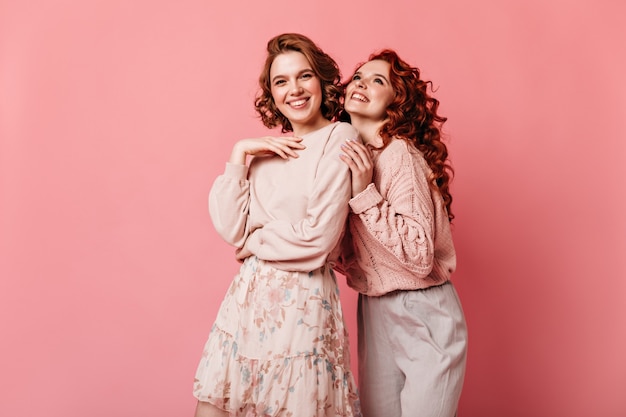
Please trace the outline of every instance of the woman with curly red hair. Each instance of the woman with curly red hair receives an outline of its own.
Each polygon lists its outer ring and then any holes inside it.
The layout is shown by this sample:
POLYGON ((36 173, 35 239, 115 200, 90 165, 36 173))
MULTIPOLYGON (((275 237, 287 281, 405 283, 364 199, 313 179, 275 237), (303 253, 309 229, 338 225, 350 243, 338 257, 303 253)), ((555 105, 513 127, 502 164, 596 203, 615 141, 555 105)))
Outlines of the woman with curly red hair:
POLYGON ((337 269, 347 276, 349 285, 359 292, 359 382, 363 417, 437 416, 451 417, 455 415, 462 388, 465 371, 467 343, 467 329, 460 301, 449 279, 457 264, 450 225, 453 218, 449 185, 452 175, 446 146, 441 140, 441 126, 447 119, 437 114, 439 102, 427 92, 432 83, 421 79, 419 70, 400 59, 395 51, 383 50, 358 67, 345 89, 345 112, 341 117, 356 127, 364 144, 349 140, 344 144, 342 158, 352 172, 352 196, 347 231, 342 244, 342 254, 337 269))

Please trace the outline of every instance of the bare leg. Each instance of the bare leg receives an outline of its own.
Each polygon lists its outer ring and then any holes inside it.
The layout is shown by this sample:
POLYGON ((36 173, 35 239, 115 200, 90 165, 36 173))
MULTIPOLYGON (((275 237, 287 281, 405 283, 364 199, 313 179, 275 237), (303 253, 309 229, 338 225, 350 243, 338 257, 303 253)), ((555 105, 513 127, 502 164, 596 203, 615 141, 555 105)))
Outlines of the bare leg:
POLYGON ((195 412, 195 417, 228 417, 229 413, 216 407, 213 405, 207 402, 198 401, 197 406, 195 412))

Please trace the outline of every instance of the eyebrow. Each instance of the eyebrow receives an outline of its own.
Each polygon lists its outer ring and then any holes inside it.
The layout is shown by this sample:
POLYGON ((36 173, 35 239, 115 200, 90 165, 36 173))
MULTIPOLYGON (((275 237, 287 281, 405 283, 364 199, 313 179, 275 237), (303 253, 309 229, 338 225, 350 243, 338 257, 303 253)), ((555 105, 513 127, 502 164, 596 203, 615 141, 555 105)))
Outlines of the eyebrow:
MULTIPOLYGON (((302 70, 297 73, 297 76, 301 76, 303 74, 308 72, 313 73, 314 76, 315 74, 315 73, 312 68, 308 68, 302 70)), ((279 74, 275 76, 271 79, 272 84, 277 78, 285 78, 286 76, 281 74, 279 74)))
MULTIPOLYGON (((389 84, 390 84, 389 80, 383 75, 382 74, 374 73, 373 76, 382 78, 389 84)), ((362 72, 360 71, 356 71, 354 75, 362 75, 362 72)))

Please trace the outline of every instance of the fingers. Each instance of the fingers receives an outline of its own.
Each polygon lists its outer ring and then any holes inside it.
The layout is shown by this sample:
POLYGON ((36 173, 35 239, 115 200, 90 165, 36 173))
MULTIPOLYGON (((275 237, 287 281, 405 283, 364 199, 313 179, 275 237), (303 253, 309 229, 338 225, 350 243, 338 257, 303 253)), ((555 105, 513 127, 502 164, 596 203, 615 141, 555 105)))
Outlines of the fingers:
POLYGON ((353 171, 353 166, 363 171, 371 169, 372 163, 370 150, 362 144, 358 142, 351 140, 347 140, 341 147, 347 158, 342 157, 341 159, 349 165, 353 171))
POLYGON ((275 137, 268 136, 264 137, 251 139, 243 139, 237 143, 237 147, 239 150, 247 155, 265 156, 274 154, 279 156, 284 159, 287 159, 291 157, 296 158, 298 157, 297 151, 305 149, 305 146, 301 143, 302 139, 294 137, 275 137))
POLYGON ((290 157, 298 158, 299 156, 296 150, 302 150, 306 148, 301 142, 302 140, 301 138, 293 137, 267 137, 266 139, 270 150, 285 159, 289 159, 287 158, 290 157))
POLYGON ((371 183, 373 175, 373 165, 370 150, 360 143, 349 140, 344 144, 342 146, 342 150, 346 154, 339 154, 342 161, 347 164, 351 172, 352 186, 352 197, 354 197, 360 193, 371 183))
POLYGON ((339 156, 342 161, 347 164, 349 168, 353 173, 357 171, 358 169, 357 165, 355 163, 352 158, 344 154, 340 154, 339 156))

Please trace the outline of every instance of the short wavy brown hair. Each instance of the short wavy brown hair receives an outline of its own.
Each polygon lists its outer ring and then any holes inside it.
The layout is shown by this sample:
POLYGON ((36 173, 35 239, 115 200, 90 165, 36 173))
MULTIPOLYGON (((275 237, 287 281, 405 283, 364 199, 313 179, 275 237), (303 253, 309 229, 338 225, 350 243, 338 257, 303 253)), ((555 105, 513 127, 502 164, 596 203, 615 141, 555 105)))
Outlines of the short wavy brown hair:
MULTIPOLYGON (((386 49, 369 56, 368 61, 381 60, 390 63, 390 82, 395 94, 393 101, 386 109, 387 121, 381 126, 379 133, 385 145, 394 137, 403 139, 414 145, 421 152, 432 171, 430 186, 441 194, 448 214, 449 221, 453 220, 454 216, 451 210, 452 198, 449 188, 454 172, 449 162, 447 146, 441 140, 441 129, 447 118, 438 114, 439 101, 427 93, 429 88, 433 92, 432 81, 426 81, 420 78, 420 70, 403 61, 394 50, 386 49)), ((345 111, 340 115, 340 120, 349 121, 349 116, 345 111)), ((358 64, 357 70, 364 64, 358 64)))
POLYGON ((267 45, 267 57, 259 81, 260 91, 255 99, 255 107, 265 127, 272 128, 281 125, 283 133, 293 131, 292 125, 286 117, 280 112, 276 106, 271 93, 270 72, 271 66, 275 58, 281 54, 292 51, 300 52, 305 56, 311 66, 314 73, 320 79, 323 98, 321 106, 322 115, 329 120, 333 120, 338 114, 341 109, 341 101, 343 90, 341 83, 341 74, 337 63, 306 36, 295 33, 285 33, 272 38, 267 45))

